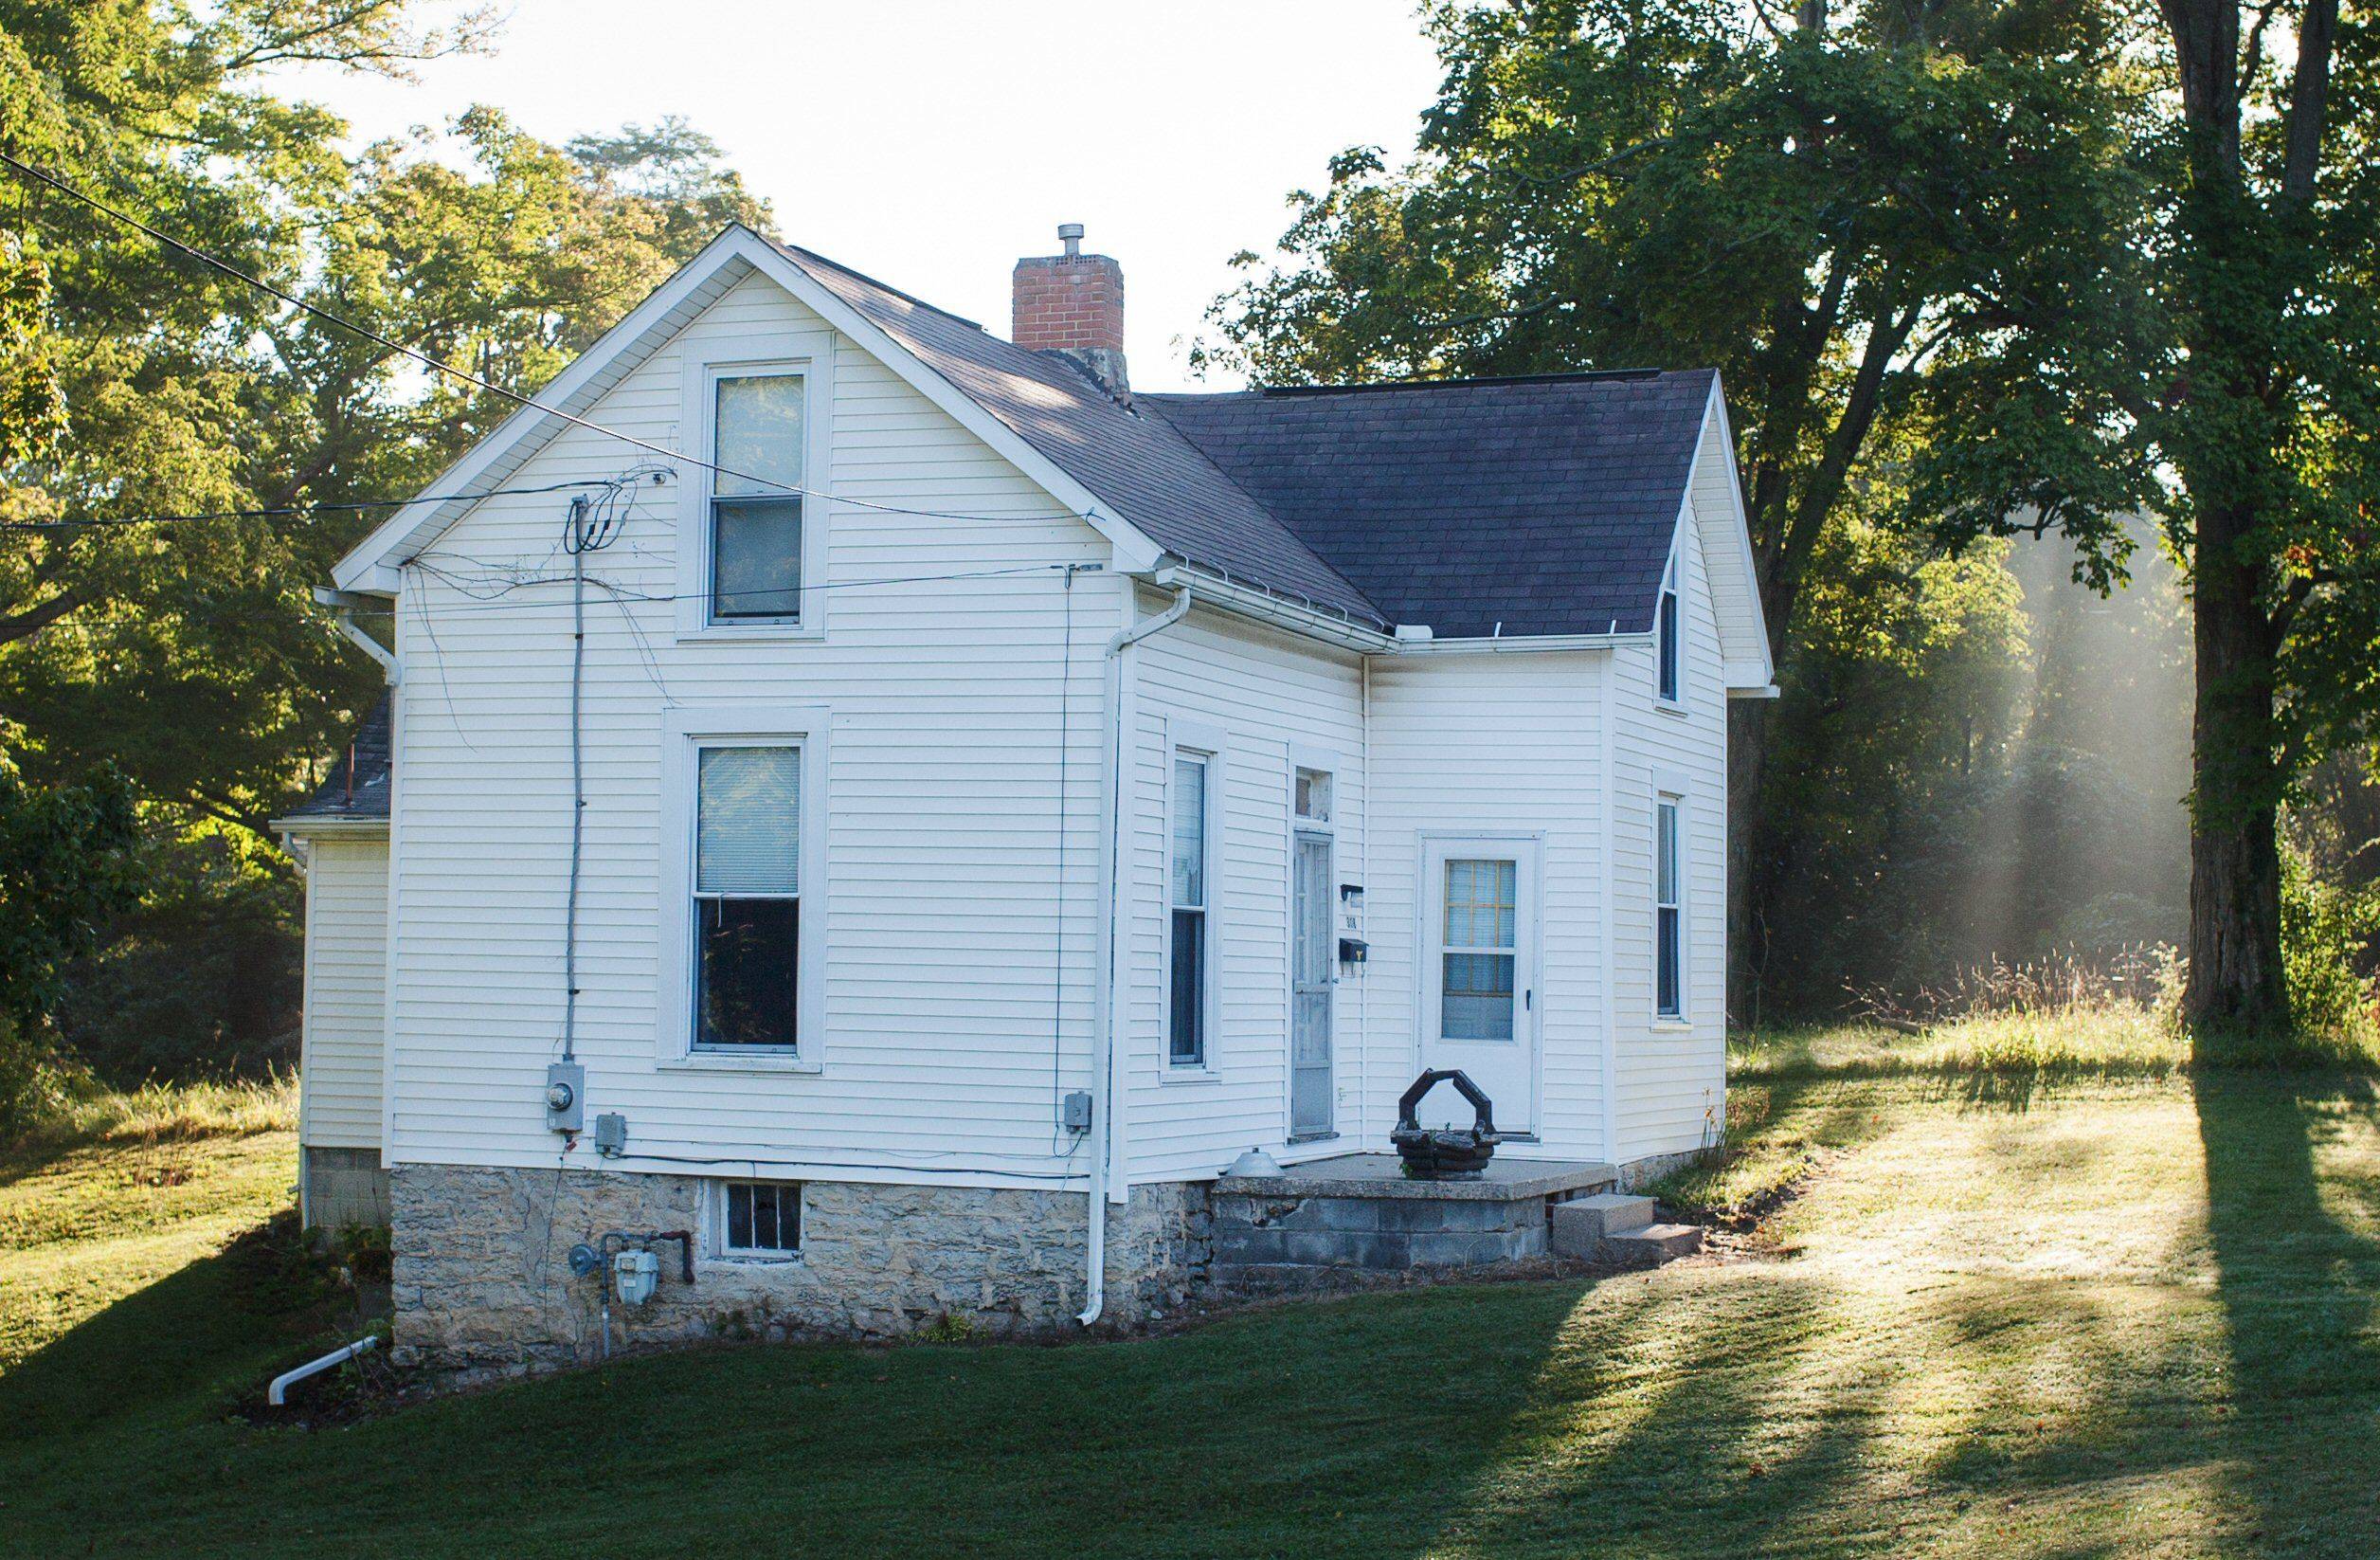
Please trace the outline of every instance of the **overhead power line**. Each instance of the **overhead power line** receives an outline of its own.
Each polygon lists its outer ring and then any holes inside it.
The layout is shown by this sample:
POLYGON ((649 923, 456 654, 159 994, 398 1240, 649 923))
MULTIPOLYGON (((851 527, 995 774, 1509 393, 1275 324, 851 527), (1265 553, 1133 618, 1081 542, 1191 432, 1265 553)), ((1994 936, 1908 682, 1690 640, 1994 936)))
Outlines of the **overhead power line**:
POLYGON ((597 478, 517 487, 497 487, 475 493, 423 495, 408 498, 330 501, 217 511, 52 520, 0 522, 0 531, 35 531, 98 529, 257 518, 282 518, 322 512, 352 512, 459 501, 475 501, 496 497, 547 494, 568 490, 605 488, 617 484, 619 478, 597 478))
POLYGON ((887 504, 821 491, 731 468, 597 423, 452 365, 283 289, 207 251, 155 227, 48 172, 0 150, 0 163, 23 177, 53 190, 145 236, 159 245, 336 327, 393 351, 433 371, 475 386, 506 400, 676 462, 782 491, 879 512, 926 517, 1001 523, 1037 517, 987 516, 887 504))

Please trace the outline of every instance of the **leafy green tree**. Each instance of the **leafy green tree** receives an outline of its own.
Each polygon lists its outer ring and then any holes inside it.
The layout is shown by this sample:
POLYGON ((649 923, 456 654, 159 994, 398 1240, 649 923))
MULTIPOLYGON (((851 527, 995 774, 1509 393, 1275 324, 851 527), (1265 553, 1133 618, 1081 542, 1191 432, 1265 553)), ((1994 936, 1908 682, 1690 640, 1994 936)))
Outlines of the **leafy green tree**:
MULTIPOLYGON (((78 1035, 179 1013, 169 1029, 195 1035, 247 1025, 234 987, 274 989, 275 981, 213 982, 212 992, 161 992, 125 960, 156 950, 158 970, 280 969, 282 959, 224 950, 261 948, 250 880, 271 879, 284 937, 295 895, 262 825, 308 787, 377 688, 379 670, 329 628, 309 599, 334 558, 387 512, 338 507, 413 492, 513 408, 496 394, 424 376, 401 355, 187 260, 37 182, 0 179, 0 699, 29 782, 63 783, 104 754, 131 778, 153 839, 141 858, 155 893, 81 969, 93 981, 74 1008, 78 1035), (146 517, 263 508, 288 514, 185 523, 118 523, 146 517)), ((429 31, 401 0, 231 0, 203 9, 155 0, 0 5, 0 148, 279 286, 514 390, 533 390, 729 221, 768 222, 710 142, 679 121, 552 148, 480 108, 445 131, 342 154, 343 122, 324 108, 277 96, 266 72, 296 60, 400 75, 409 62, 484 40, 482 18, 429 31)))
MULTIPOLYGON (((1216 309, 1227 344, 1210 354, 1269 382, 1704 364, 1721 369, 1737 421, 1752 535, 1772 645, 1793 692, 1794 634, 1829 531, 1856 485, 1898 470, 1912 438, 2015 444, 2103 512, 2119 509, 2140 479, 2051 416, 2007 417, 1987 404, 1922 393, 1955 343, 1967 372, 2008 344, 2026 354, 2006 374, 2038 370, 2046 349, 2083 366, 2113 356, 2139 303, 2124 244, 2139 203, 2134 100, 2115 17, 2098 9, 2028 0, 2000 5, 1867 3, 1833 14, 1813 0, 1789 19, 1708 0, 1527 0, 1494 7, 1442 0, 1426 13, 1447 73, 1411 165, 1391 171, 1371 148, 1336 158, 1325 191, 1296 195, 1280 263, 1242 256, 1252 279, 1216 309)), ((1766 773, 1766 712, 1740 705, 1733 713, 1739 847, 1757 851, 1766 773)), ((1757 916, 1774 886, 1739 878, 1738 912, 1757 916)), ((1947 467, 1933 473, 1932 503, 1973 497, 1947 467)), ((2122 559, 2096 558, 2098 578, 2115 579, 2122 559)))
MULTIPOLYGON (((2162 0, 2139 50, 2155 71, 2150 195, 2134 224, 2136 246, 2152 255, 2141 317, 2118 355, 2061 379, 2048 357, 2026 344, 1967 365, 1958 398, 2028 419, 2064 416, 2076 463, 2156 478, 2155 511, 2190 582, 2195 666, 2187 1016, 2210 1046, 2289 1022, 2280 813, 2314 763, 2343 750, 2370 751, 2380 697, 2380 556, 2371 523, 2380 481, 2370 453, 2380 424, 2371 363, 2380 359, 2380 42, 2372 16, 2342 12, 2335 0, 2244 6, 2236 0, 2162 0)), ((2059 483, 2021 446, 1937 447, 1928 458, 1965 487, 2004 500, 1948 506, 1953 537, 2006 528, 2009 499, 2059 483)), ((2102 504, 2050 500, 2041 510, 2092 560, 2119 545, 2117 514, 2102 504)))

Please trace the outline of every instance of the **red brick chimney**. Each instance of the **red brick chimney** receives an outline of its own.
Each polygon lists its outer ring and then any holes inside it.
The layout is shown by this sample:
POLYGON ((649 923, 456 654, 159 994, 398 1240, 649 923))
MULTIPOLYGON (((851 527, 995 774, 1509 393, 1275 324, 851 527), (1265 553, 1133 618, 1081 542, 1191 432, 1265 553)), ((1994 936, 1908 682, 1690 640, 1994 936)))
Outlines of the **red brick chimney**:
POLYGON ((1082 366, 1119 401, 1129 402, 1124 350, 1124 285, 1120 264, 1110 257, 1081 254, 1082 224, 1070 222, 1057 227, 1065 250, 1061 255, 1019 259, 1013 274, 1013 341, 1030 350, 1060 353, 1082 366))

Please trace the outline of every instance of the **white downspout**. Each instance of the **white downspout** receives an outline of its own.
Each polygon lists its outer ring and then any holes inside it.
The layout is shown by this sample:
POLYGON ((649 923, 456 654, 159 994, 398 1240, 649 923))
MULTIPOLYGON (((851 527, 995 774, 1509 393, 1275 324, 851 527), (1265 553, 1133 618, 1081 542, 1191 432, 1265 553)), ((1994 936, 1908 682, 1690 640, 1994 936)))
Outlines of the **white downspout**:
POLYGON ((373 638, 354 622, 354 612, 361 608, 379 606, 375 599, 354 593, 316 587, 312 593, 316 603, 331 610, 334 623, 340 633, 363 650, 382 666, 386 682, 393 688, 400 680, 400 662, 393 651, 373 638))
POLYGON ((272 1406, 285 1406, 287 1389, 297 1383, 334 1368, 360 1354, 374 1350, 380 1342, 378 1334, 368 1334, 354 1342, 277 1376, 268 1386, 267 1402, 272 1406))
POLYGON ((1136 623, 1135 588, 1129 577, 1123 580, 1125 626, 1109 642, 1104 658, 1102 789, 1100 827, 1101 901, 1096 957, 1095 1021, 1085 1307, 1076 1319, 1087 1328, 1104 1312, 1106 1224, 1123 1102, 1115 1062, 1120 973, 1118 917, 1123 843, 1120 837, 1123 794, 1128 782, 1125 737, 1126 714, 1132 708, 1133 645, 1181 620, 1191 608, 1191 590, 1185 585, 1165 611, 1144 623, 1136 623))

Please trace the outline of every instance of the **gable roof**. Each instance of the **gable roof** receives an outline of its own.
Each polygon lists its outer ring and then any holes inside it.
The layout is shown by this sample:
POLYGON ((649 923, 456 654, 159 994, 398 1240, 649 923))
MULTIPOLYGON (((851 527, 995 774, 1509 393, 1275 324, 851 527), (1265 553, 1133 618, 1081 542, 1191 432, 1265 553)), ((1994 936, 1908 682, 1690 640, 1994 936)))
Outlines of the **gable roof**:
POLYGON ((303 825, 332 822, 384 823, 389 818, 391 758, 389 697, 384 693, 365 717, 348 745, 313 796, 274 822, 274 825, 302 834, 303 825))
POLYGON ((1717 379, 1710 370, 1141 396, 1397 623, 1428 624, 1440 638, 1650 632, 1657 595, 1717 379))
POLYGON ((1391 623, 1353 584, 1221 470, 1168 420, 1122 405, 1064 356, 1020 348, 969 322, 805 249, 779 244, 777 250, 1076 480, 1163 548, 1189 562, 1383 627, 1391 623))
MULTIPOLYGON (((818 254, 732 226, 673 277, 427 489, 467 495, 502 481, 568 423, 547 408, 583 416, 627 373, 748 275, 766 275, 869 352, 1109 539, 1121 569, 1145 571, 1167 558, 1346 622, 1364 636, 1403 625, 1427 626, 1436 638, 1640 635, 1650 631, 1662 571, 1690 489, 1722 499, 1740 544, 1708 554, 1747 588, 1727 600, 1752 603, 1731 656, 1731 684, 1765 684, 1765 652, 1722 396, 1711 371, 1549 376, 1115 399, 1063 355, 1030 351, 818 254)), ((338 563, 333 576, 344 590, 392 592, 400 565, 474 506, 469 497, 399 511, 338 563)))

